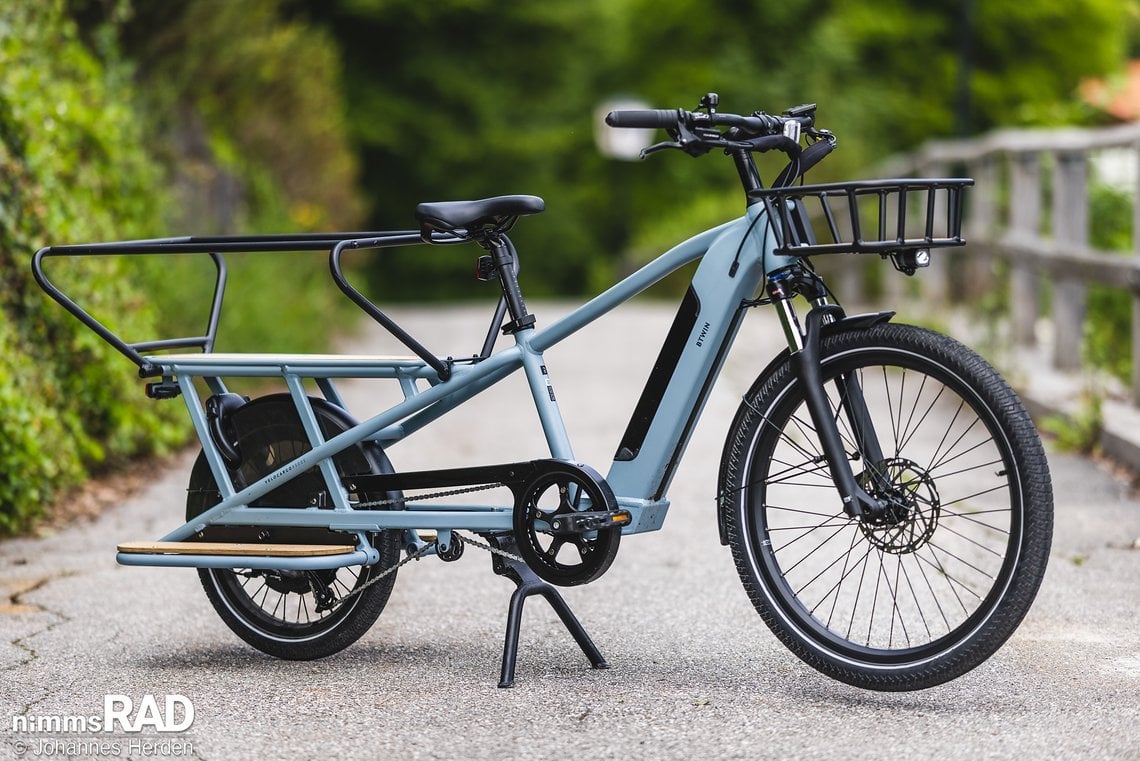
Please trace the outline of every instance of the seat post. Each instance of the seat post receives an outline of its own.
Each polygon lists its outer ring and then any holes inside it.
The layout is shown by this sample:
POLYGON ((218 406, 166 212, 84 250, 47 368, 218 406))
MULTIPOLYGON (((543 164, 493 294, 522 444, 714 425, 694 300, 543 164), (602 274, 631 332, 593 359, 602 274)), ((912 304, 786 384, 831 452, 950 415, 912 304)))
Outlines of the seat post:
POLYGON ((481 243, 491 254, 493 264, 497 272, 505 301, 511 318, 503 327, 503 333, 513 334, 523 330, 532 328, 536 320, 534 316, 528 313, 520 291, 517 276, 517 252, 507 236, 501 232, 489 236, 481 243))

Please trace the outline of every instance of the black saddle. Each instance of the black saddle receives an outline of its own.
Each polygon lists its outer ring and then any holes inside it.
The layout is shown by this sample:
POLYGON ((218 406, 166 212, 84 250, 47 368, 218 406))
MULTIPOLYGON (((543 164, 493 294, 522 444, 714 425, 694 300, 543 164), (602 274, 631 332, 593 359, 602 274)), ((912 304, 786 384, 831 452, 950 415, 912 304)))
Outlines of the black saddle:
POLYGON ((462 231, 465 237, 475 237, 479 234, 508 229, 519 216, 531 215, 544 211, 545 205, 542 198, 529 195, 509 195, 476 200, 421 203, 416 207, 415 216, 421 227, 421 231, 427 241, 430 237, 430 233, 436 231, 455 234, 462 231))

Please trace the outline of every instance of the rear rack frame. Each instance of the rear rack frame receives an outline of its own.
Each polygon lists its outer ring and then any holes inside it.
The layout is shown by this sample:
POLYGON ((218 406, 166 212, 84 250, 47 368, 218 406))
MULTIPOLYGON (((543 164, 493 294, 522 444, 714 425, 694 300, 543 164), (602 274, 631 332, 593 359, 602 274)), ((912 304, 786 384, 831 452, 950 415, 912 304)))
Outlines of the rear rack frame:
MULTIPOLYGON (((43 247, 32 258, 34 280, 45 293, 113 348, 139 367, 139 376, 145 378, 159 377, 162 373, 158 359, 147 354, 178 349, 198 349, 209 355, 213 350, 219 326, 227 281, 224 253, 294 252, 328 251, 330 271, 337 286, 352 302, 434 370, 441 381, 451 376, 450 360, 441 359, 408 333, 349 282, 343 271, 341 257, 346 250, 390 248, 414 245, 464 243, 463 238, 435 233, 426 242, 417 229, 396 231, 224 236, 189 236, 43 247), (214 264, 216 275, 206 328, 203 335, 130 342, 118 335, 65 293, 47 277, 44 268, 45 259, 92 256, 166 255, 171 254, 194 254, 208 256, 214 264)), ((496 332, 495 317, 502 321, 502 305, 493 316, 489 336, 496 332)), ((483 354, 490 354, 485 344, 483 354)))

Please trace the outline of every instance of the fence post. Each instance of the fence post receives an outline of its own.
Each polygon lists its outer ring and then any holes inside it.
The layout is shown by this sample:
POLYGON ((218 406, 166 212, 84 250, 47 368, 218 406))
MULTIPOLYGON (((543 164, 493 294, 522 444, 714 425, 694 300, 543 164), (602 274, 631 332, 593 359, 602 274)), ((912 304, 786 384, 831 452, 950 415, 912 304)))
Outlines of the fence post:
MULTIPOLYGON (((924 300, 931 306, 939 306, 952 301, 951 278, 951 257, 934 252, 929 266, 922 275, 921 286, 924 300)), ((921 176, 936 178, 949 176, 945 165, 941 163, 930 163, 925 166, 921 176)), ((936 198, 936 218, 945 218, 946 211, 943 204, 943 197, 940 193, 936 198)))
MULTIPOLYGON (((1131 355, 1132 360, 1131 379, 1132 400, 1134 405, 1140 406, 1140 290, 1137 290, 1137 284, 1129 283, 1132 289, 1131 355)), ((1135 257, 1140 258, 1140 171, 1137 171, 1137 184, 1134 190, 1133 203, 1134 207, 1133 226, 1133 249, 1135 257)), ((1140 168, 1140 142, 1133 146, 1136 155, 1135 160, 1140 168)))
MULTIPOLYGON (((1041 155, 1036 151, 1013 153, 1010 164, 1010 205, 1009 228, 1006 234, 1007 241, 1016 245, 1030 247, 1040 245, 1041 203, 1041 155)), ((1033 259, 1016 255, 1012 257, 1010 272, 1010 308, 1011 338, 1017 344, 1030 346, 1036 343, 1035 329, 1039 308, 1039 271, 1033 259)))
MULTIPOLYGON (((1087 185, 1087 165, 1085 153, 1078 151, 1058 151, 1055 156, 1053 191, 1053 237, 1056 245, 1076 244, 1076 248, 1083 248, 1087 242, 1088 216, 1086 195, 1087 185)), ((1075 371, 1080 369, 1082 361, 1082 338, 1087 288, 1079 278, 1068 273, 1053 269, 1054 366, 1061 370, 1075 371)))
MULTIPOLYGON (((975 178, 975 184, 968 195, 968 215, 965 221, 965 236, 968 241, 992 241, 998 225, 998 189, 1001 177, 1001 155, 988 153, 967 165, 967 175, 975 178)), ((961 298, 970 299, 993 289, 993 258, 987 247, 978 247, 973 255, 956 255, 960 277, 956 294, 961 298)))

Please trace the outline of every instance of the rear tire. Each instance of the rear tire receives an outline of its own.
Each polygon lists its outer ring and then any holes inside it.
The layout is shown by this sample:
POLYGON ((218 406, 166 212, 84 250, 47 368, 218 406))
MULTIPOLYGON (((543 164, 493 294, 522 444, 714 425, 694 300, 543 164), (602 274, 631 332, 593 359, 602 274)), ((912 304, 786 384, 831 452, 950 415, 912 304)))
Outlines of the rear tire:
POLYGON ((1052 530, 1052 495, 1047 463, 1037 432, 1015 393, 981 357, 952 339, 914 326, 884 324, 867 329, 834 333, 821 338, 822 376, 854 471, 865 489, 880 499, 889 497, 897 507, 875 519, 851 519, 844 511, 807 412, 802 390, 787 354, 776 360, 749 390, 729 432, 721 467, 720 487, 722 519, 740 578, 762 619, 791 651, 818 671, 855 686, 879 690, 912 690, 935 686, 971 670, 992 655, 1012 634, 1032 604, 1047 565, 1052 530), (852 374, 860 380, 884 459, 872 464, 859 451, 835 380, 852 374))
MULTIPOLYGON (((369 536, 380 557, 378 564, 310 572, 240 569, 199 569, 200 580, 211 604, 230 629, 251 646, 269 655, 288 660, 313 660, 336 653, 356 641, 373 625, 385 607, 395 582, 396 571, 346 600, 338 602, 362 587, 398 561, 401 550, 400 531, 386 531, 369 536), (335 598, 333 607, 318 611, 317 591, 335 598)), ((290 396, 281 394, 259 398, 236 409, 227 420, 242 460, 230 474, 239 490, 312 449, 290 396)), ((373 442, 361 442, 333 458, 340 476, 394 472, 386 454, 373 442)), ((255 501, 253 505, 307 505, 314 491, 324 491, 318 468, 312 468, 255 501)), ((187 505, 188 520, 221 500, 204 455, 200 455, 192 472, 187 505)), ((342 409, 320 399, 310 399, 326 440, 354 426, 354 421, 342 409)), ((310 529, 311 537, 295 530, 290 535, 292 542, 330 543, 329 531, 310 529)), ((358 501, 401 498, 399 494, 374 495, 357 494, 358 501)), ((338 534, 333 541, 352 544, 352 535, 338 534)))

